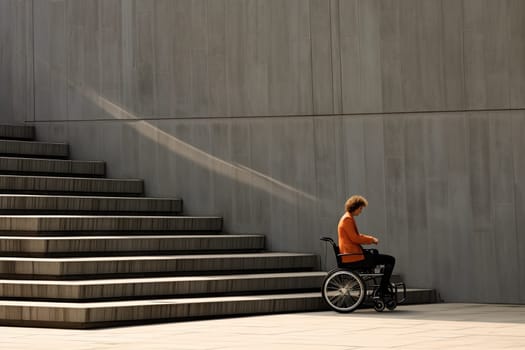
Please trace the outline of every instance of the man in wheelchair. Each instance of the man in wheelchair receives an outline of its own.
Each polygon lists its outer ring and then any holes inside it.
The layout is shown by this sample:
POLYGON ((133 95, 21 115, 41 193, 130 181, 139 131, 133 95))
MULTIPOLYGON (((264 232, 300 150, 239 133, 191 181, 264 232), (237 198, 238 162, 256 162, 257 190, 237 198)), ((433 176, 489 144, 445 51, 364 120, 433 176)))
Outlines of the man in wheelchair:
POLYGON ((353 195, 345 202, 345 213, 341 218, 338 225, 338 237, 340 253, 344 255, 341 258, 343 264, 348 267, 356 270, 365 269, 363 270, 373 269, 377 266, 384 265, 383 275, 377 292, 379 297, 383 297, 390 294, 389 288, 390 284, 390 280, 395 264, 395 258, 389 255, 379 254, 376 249, 368 250, 361 248, 361 244, 378 244, 378 239, 372 236, 359 233, 355 219, 368 204, 367 200, 363 197, 358 195, 353 195))
POLYGON ((345 313, 352 312, 363 304, 372 304, 376 311, 381 312, 385 309, 394 310, 398 304, 405 302, 406 298, 406 287, 403 282, 389 283, 395 264, 395 260, 392 256, 380 254, 374 249, 362 249, 361 244, 378 244, 378 239, 369 235, 360 234, 355 223, 355 219, 368 204, 365 198, 356 195, 349 198, 345 205, 345 214, 341 217, 338 227, 338 233, 339 247, 330 236, 319 238, 332 246, 338 267, 328 272, 323 282, 321 293, 330 308, 338 312, 345 313), (384 265, 383 273, 372 271, 379 265, 384 265), (375 282, 378 277, 382 277, 380 283, 375 282), (398 298, 399 292, 402 298, 398 298))

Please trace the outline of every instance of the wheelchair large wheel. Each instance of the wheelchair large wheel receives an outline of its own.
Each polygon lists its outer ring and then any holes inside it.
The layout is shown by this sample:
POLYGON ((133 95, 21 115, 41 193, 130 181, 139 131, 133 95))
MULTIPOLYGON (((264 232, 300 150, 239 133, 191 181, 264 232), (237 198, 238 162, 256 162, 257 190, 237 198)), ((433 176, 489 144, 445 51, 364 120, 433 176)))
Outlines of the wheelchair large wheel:
POLYGON ((350 271, 344 270, 335 270, 337 271, 330 272, 323 282, 322 293, 323 298, 332 309, 338 312, 344 313, 351 312, 357 308, 363 301, 366 295, 366 289, 363 281, 360 276, 350 271))

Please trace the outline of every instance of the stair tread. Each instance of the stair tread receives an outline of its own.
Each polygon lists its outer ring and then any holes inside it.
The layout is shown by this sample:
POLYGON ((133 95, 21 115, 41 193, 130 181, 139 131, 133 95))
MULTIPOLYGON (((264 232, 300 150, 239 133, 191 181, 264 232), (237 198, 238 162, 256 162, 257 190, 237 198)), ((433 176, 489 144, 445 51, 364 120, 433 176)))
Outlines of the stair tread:
MULTIPOLYGON (((24 175, 10 174, 8 175, 4 174, 0 174, 0 178, 16 178, 39 179, 55 179, 63 181, 72 180, 83 180, 91 182, 110 182, 114 181, 127 182, 143 182, 143 179, 133 178, 97 178, 77 176, 72 176, 64 177, 60 176, 42 175, 24 175)), ((25 158, 20 158, 23 159, 25 158)))
POLYGON ((140 179, 118 178, 84 177, 77 175, 69 174, 69 176, 30 175, 10 174, 2 174, 0 177, 0 190, 4 192, 36 194, 40 193, 49 194, 69 194, 67 195, 81 194, 85 196, 96 197, 108 194, 118 196, 139 196, 143 195, 144 189, 144 181, 140 179))
POLYGON ((34 138, 34 126, 21 125, 5 124, 0 124, 0 139, 17 139, 30 140, 34 138))
POLYGON ((105 161, 97 160, 86 160, 64 159, 57 159, 35 158, 21 157, 11 156, 0 156, 0 160, 17 160, 23 162, 35 161, 36 162, 45 162, 66 163, 104 163, 105 165, 105 161))
POLYGON ((227 254, 202 254, 180 255, 141 256, 128 256, 106 257, 81 257, 59 258, 42 258, 20 257, 0 257, 0 261, 23 261, 27 262, 31 261, 36 263, 41 262, 69 263, 78 262, 116 261, 141 261, 164 260, 178 260, 201 259, 242 258, 262 258, 285 257, 306 257, 315 256, 314 254, 300 253, 276 252, 264 252, 260 253, 249 253, 227 254))
POLYGON ((21 237, 36 237, 36 238, 45 236, 48 237, 62 237, 66 238, 71 237, 84 237, 89 238, 94 236, 97 237, 109 235, 116 237, 121 234, 125 237, 136 236, 149 236, 153 235, 162 236, 166 235, 171 236, 186 236, 199 237, 207 235, 225 235, 221 230, 189 229, 173 229, 171 230, 156 231, 146 230, 133 231, 131 230, 111 231, 106 230, 90 231, 91 232, 83 231, 69 231, 59 232, 55 235, 56 232, 45 231, 24 233, 19 235, 12 235, 19 233, 16 231, 12 231, 0 230, 0 234, 4 235, 8 234, 12 237, 18 238, 21 237), (53 236, 46 236, 51 235, 53 236))
POLYGON ((0 144, 3 143, 25 144, 45 145, 67 146, 68 144, 64 142, 53 142, 45 141, 25 140, 20 140, 4 139, 0 139, 0 144))
POLYGON ((126 235, 122 236, 108 235, 84 236, 0 236, 0 255, 12 256, 68 256, 81 254, 87 256, 130 255, 168 254, 166 252, 181 254, 200 252, 223 252, 260 251, 264 250, 265 237, 261 235, 229 235, 223 234, 209 235, 182 235, 170 234, 160 235, 154 234, 152 235, 126 235))
POLYGON ((150 213, 156 216, 161 215, 171 215, 182 211, 182 199, 178 198, 163 198, 141 197, 115 196, 79 196, 24 194, 0 194, 0 211, 5 214, 26 215, 33 213, 44 213, 48 214, 83 213, 96 214, 105 216, 117 213, 150 213))
POLYGON ((309 277, 324 277, 327 272, 317 271, 306 271, 304 272, 285 272, 267 273, 245 274, 219 275, 187 276, 150 277, 136 278, 102 279, 68 280, 64 281, 46 280, 14 280, 0 279, 0 284, 18 284, 37 285, 42 286, 46 285, 59 286, 89 286, 96 285, 119 284, 152 283, 159 283, 205 281, 234 280, 251 279, 278 278, 309 277))
MULTIPOLYGON (((0 300, 0 305, 5 306, 47 307, 51 308, 55 307, 70 308, 84 308, 88 309, 93 308, 123 307, 134 306, 159 305, 180 304, 218 303, 222 302, 243 301, 254 301, 286 299, 317 298, 322 299, 321 292, 296 292, 298 293, 275 294, 261 294, 251 295, 229 296, 196 297, 192 298, 171 298, 149 299, 133 300, 111 301, 99 301, 83 302, 79 303, 75 302, 53 301, 29 301, 7 300, 0 300)), ((432 291, 432 289, 407 289, 407 292, 432 291)))
POLYGON ((19 219, 48 219, 48 220, 65 218, 66 219, 100 219, 104 220, 117 219, 150 219, 154 220, 169 219, 194 219, 198 218, 203 219, 220 219, 223 217, 217 216, 192 216, 188 215, 182 216, 181 215, 175 216, 171 216, 135 215, 114 215, 110 216, 100 215, 65 215, 61 214, 57 215, 45 215, 31 214, 29 215, 0 215, 0 219, 4 218, 19 219))
POLYGON ((60 300, 65 301, 98 300, 131 300, 159 298, 194 297, 229 295, 265 294, 306 291, 318 291, 326 274, 318 271, 312 272, 284 272, 278 273, 253 273, 247 272, 234 274, 216 275, 165 277, 156 277, 112 278, 98 281, 94 279, 74 281, 26 280, 19 281, 7 280, 0 280, 0 299, 5 298, 20 300, 60 300))
POLYGON ((11 215, 0 215, 0 231, 7 232, 59 232, 63 233, 68 232, 90 232, 88 233, 111 231, 121 232, 125 231, 134 232, 163 231, 161 232, 176 231, 222 231, 222 217, 216 216, 183 216, 174 212, 175 215, 147 215, 147 213, 124 215, 121 212, 116 215, 53 214, 11 215))
POLYGON ((86 240, 105 239, 124 240, 129 239, 129 240, 152 239, 227 239, 244 238, 265 237, 264 235, 250 234, 236 234, 210 235, 206 234, 202 235, 153 235, 129 235, 125 236, 121 235, 118 236, 114 235, 103 235, 97 236, 93 235, 89 236, 35 236, 10 236, 6 235, 0 236, 0 239, 6 239, 34 241, 49 240, 63 241, 72 240, 86 240))
POLYGON ((69 146, 65 143, 43 142, 37 141, 15 140, 0 140, 0 154, 5 154, 21 156, 28 156, 51 157, 49 158, 58 157, 67 157, 69 154, 69 146))
POLYGON ((249 301, 283 299, 304 298, 321 298, 321 292, 313 292, 308 293, 273 294, 250 295, 244 296, 198 297, 200 298, 169 298, 155 299, 135 300, 113 301, 81 302, 83 303, 66 302, 32 301, 0 300, 0 305, 19 306, 42 307, 57 307, 80 308, 116 307, 168 304, 186 304, 209 303, 235 301, 249 301))
POLYGON ((154 201, 181 201, 181 198, 173 197, 142 197, 120 196, 98 196, 76 195, 56 195, 34 194, 0 194, 0 198, 32 198, 55 199, 74 199, 99 200, 107 199, 116 200, 121 200, 154 201))
POLYGON ((32 173, 51 174, 69 176, 67 175, 104 176, 105 174, 105 167, 106 165, 104 161, 90 160, 76 160, 54 159, 0 156, 0 171, 10 173, 32 173))

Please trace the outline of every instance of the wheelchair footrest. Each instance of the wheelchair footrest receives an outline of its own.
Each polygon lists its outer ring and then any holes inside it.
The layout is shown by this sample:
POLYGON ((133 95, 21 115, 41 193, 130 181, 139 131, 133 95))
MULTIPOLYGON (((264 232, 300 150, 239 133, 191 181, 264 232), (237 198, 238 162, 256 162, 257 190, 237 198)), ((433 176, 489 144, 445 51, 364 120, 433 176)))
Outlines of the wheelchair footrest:
POLYGON ((395 283, 392 283, 392 285, 394 289, 395 297, 398 304, 400 304, 406 301, 407 297, 406 292, 406 286, 404 282, 399 282, 395 283), (399 298, 399 292, 402 291, 402 295, 400 300, 399 298))

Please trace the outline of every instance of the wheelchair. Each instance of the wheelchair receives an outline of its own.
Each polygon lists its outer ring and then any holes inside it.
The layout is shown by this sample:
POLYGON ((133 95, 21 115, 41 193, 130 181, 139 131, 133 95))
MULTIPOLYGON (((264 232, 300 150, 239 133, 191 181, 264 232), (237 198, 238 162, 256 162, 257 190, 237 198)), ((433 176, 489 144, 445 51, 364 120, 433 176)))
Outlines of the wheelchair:
MULTIPOLYGON (((368 267, 363 264, 357 263, 343 263, 341 257, 351 255, 361 255, 359 254, 341 254, 338 246, 330 237, 322 237, 321 240, 332 245, 337 263, 337 267, 328 273, 323 282, 322 289, 322 297, 331 309, 337 312, 344 313, 349 313, 361 306, 371 306, 378 312, 382 312, 386 308, 391 311, 406 300, 406 285, 402 282, 390 283, 389 290, 385 295, 379 294, 379 283, 383 275, 380 267, 368 267), (401 291, 402 298, 398 298, 401 291)), ((377 249, 365 249, 366 254, 378 254, 377 249)))

